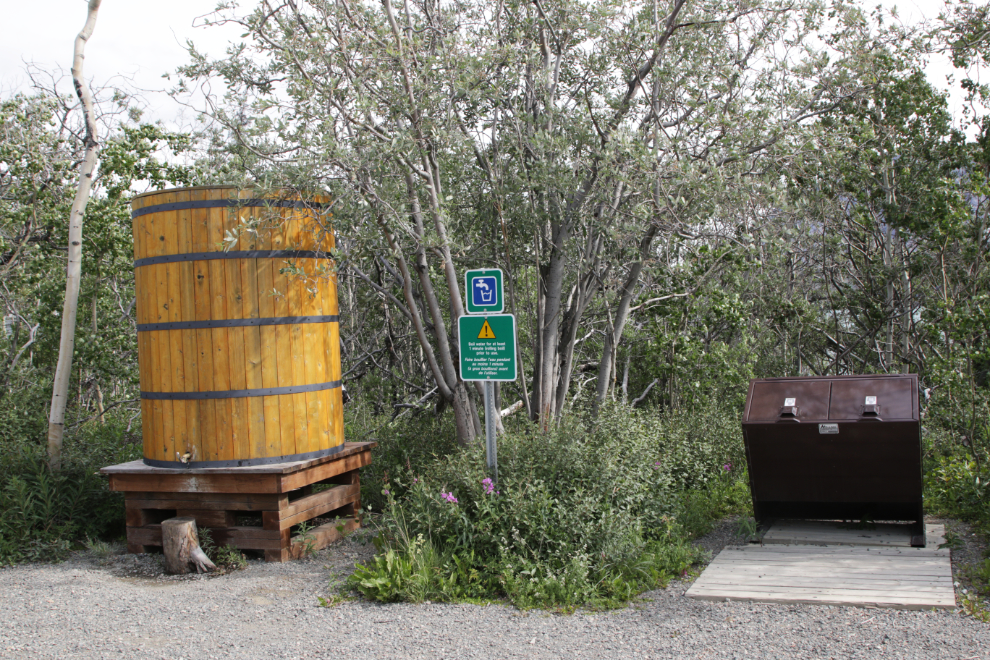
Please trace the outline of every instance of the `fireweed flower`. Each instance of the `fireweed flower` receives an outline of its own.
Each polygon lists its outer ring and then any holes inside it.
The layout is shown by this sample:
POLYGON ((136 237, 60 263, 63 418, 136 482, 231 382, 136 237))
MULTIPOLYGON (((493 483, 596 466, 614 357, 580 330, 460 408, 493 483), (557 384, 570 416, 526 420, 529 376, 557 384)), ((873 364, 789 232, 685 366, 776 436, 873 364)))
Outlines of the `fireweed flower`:
POLYGON ((730 472, 732 468, 732 464, 730 463, 725 463, 727 464, 723 465, 723 470, 726 472, 730 472))
POLYGON ((482 481, 485 490, 485 494, 490 494, 495 493, 493 494, 497 495, 501 494, 497 491, 495 491, 494 485, 492 479, 487 478, 482 481))
POLYGON ((451 503, 456 504, 459 502, 452 492, 447 492, 441 491, 441 497, 451 503))

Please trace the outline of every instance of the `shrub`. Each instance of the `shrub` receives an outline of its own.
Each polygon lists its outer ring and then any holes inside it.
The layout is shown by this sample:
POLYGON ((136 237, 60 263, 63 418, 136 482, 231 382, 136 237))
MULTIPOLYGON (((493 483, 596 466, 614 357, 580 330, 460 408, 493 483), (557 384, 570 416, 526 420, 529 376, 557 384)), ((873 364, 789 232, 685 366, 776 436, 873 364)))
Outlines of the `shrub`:
POLYGON ((124 416, 108 414, 106 425, 91 424, 65 439, 62 469, 54 474, 48 467, 43 443, 5 438, 0 448, 0 565, 29 561, 60 559, 78 542, 85 538, 115 538, 122 534, 124 526, 124 510, 122 494, 109 491, 106 478, 98 474, 100 467, 140 457, 140 448, 131 441, 124 416))
POLYGON ((235 547, 228 544, 221 546, 216 546, 209 528, 201 528, 197 530, 200 547, 210 560, 222 571, 230 571, 244 569, 247 565, 247 561, 242 552, 235 547))
POLYGON ((505 596, 520 607, 546 606, 566 609, 587 605, 605 607, 624 602, 641 591, 661 585, 699 559, 699 551, 688 543, 690 536, 704 532, 711 519, 747 507, 748 492, 730 465, 740 465, 742 453, 738 423, 731 413, 652 415, 618 407, 606 410, 591 429, 572 419, 546 434, 526 424, 499 439, 499 483, 494 485, 486 472, 484 448, 479 444, 437 459, 420 472, 407 472, 390 480, 382 491, 387 506, 381 524, 382 553, 353 575, 351 585, 369 597, 381 600, 488 598, 505 596))
MULTIPOLYGON (((383 484, 392 482, 394 477, 410 472, 420 473, 436 460, 450 455, 457 447, 453 418, 449 415, 438 417, 430 413, 423 413, 413 416, 408 415, 393 420, 389 415, 374 415, 368 407, 355 402, 345 406, 345 435, 348 441, 376 441, 378 445, 373 452, 374 458, 371 464, 361 469, 361 503, 379 512, 386 504, 386 499, 382 494, 383 484)), ((396 480, 392 485, 401 495, 403 486, 396 480)))

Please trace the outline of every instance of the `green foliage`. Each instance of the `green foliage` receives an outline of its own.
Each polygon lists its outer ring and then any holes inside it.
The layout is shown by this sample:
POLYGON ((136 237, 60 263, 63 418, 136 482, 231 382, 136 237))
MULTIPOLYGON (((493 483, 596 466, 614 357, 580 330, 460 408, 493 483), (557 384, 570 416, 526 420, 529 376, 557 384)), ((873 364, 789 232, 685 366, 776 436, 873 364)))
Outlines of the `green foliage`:
POLYGON ((16 448, 27 438, 41 439, 47 435, 47 420, 45 407, 38 404, 39 400, 44 401, 46 396, 50 397, 50 387, 36 386, 13 389, 0 401, 0 447, 16 448))
POLYGON ((499 483, 488 481, 483 447, 473 446, 434 461, 422 471, 394 476, 386 486, 387 505, 381 525, 381 554, 354 574, 351 585, 366 596, 381 600, 434 600, 507 598, 517 606, 570 609, 581 606, 604 607, 616 606, 686 570, 701 554, 687 540, 708 530, 713 519, 747 510, 748 491, 736 469, 742 459, 740 431, 733 414, 714 410, 702 417, 689 412, 662 415, 639 413, 617 406, 604 410, 597 425, 589 428, 571 419, 547 434, 527 425, 499 439, 499 483), (400 481, 403 497, 396 497, 400 481))
POLYGON ((984 601, 974 594, 965 594, 962 598, 960 605, 961 609, 968 615, 984 623, 990 623, 990 609, 988 609, 984 601))
POLYGON ((210 560, 221 570, 239 570, 247 567, 247 561, 243 554, 240 550, 229 544, 217 547, 213 539, 212 534, 209 528, 201 528, 197 530, 200 547, 210 560))
POLYGON ((736 529, 736 537, 748 542, 756 541, 760 540, 759 531, 758 526, 754 518, 747 517, 740 519, 736 529))
POLYGON ((247 561, 242 552, 231 544, 226 544, 216 549, 211 559, 218 567, 228 570, 239 570, 247 567, 247 561))
POLYGON ((457 446, 453 420, 450 415, 438 416, 427 413, 393 419, 387 415, 374 413, 369 401, 349 403, 344 409, 345 423, 345 437, 350 441, 375 441, 379 444, 374 450, 374 461, 361 470, 361 502, 375 511, 382 511, 388 499, 382 494, 383 484, 392 483, 391 489, 399 498, 405 493, 405 486, 398 481, 393 481, 393 477, 410 473, 419 473, 436 460, 452 453, 457 446))
POLYGON ((943 513, 966 520, 975 520, 985 516, 988 510, 987 488, 975 461, 965 456, 939 456, 930 461, 925 472, 925 487, 926 503, 930 510, 943 513))
MULTIPOLYGON (((923 437, 925 445, 924 488, 925 507, 928 512, 937 515, 956 518, 974 523, 977 529, 985 534, 990 531, 990 492, 987 488, 986 467, 987 454, 982 454, 984 465, 981 466, 969 447, 958 441, 954 429, 930 423, 924 428, 923 437)), ((977 457, 982 453, 978 450, 977 457)))
POLYGON ((444 576, 441 559, 431 543, 423 539, 421 534, 398 550, 389 548, 374 557, 367 567, 358 566, 349 583, 368 598, 385 602, 407 601, 412 602, 422 602, 426 600, 447 600, 454 596, 453 580, 444 576))
POLYGON ((122 407, 135 401, 138 384, 134 326, 133 253, 129 200, 138 186, 162 187, 191 182, 191 169, 164 160, 190 148, 190 137, 138 122, 139 113, 126 113, 126 94, 97 104, 102 157, 85 217, 82 278, 63 455, 63 470, 53 475, 45 465, 46 418, 58 349, 65 284, 68 217, 78 178, 78 161, 82 149, 77 100, 49 93, 0 99, 0 279, 4 285, 0 298, 0 452, 0 564, 61 557, 74 543, 118 537, 123 529, 122 496, 107 491, 106 479, 96 474, 101 467, 140 456, 140 428, 134 411, 122 407), (106 423, 95 419, 102 404, 106 423))
POLYGON ((968 572, 968 576, 979 589, 986 595, 990 595, 990 559, 985 559, 970 567, 968 572))
POLYGON ((310 557, 315 551, 315 547, 316 539, 312 533, 313 525, 309 521, 305 521, 296 525, 292 539, 293 543, 301 543, 303 546, 303 557, 310 557))
POLYGON ((100 562, 106 562, 110 557, 122 554, 126 551, 126 547, 123 543, 116 541, 93 540, 87 537, 83 543, 84 547, 89 554, 100 562))
POLYGON ((979 72, 990 59, 990 10, 985 3, 974 0, 957 0, 953 2, 946 2, 945 11, 939 15, 939 23, 933 28, 930 38, 941 45, 947 46, 955 66, 959 69, 968 70, 959 85, 967 91, 969 100, 979 99, 985 101, 990 95, 990 89, 985 83, 981 84, 979 72))
POLYGON ((123 533, 124 512, 122 495, 108 491, 106 478, 97 473, 102 466, 138 458, 141 449, 128 440, 127 420, 108 412, 106 426, 92 424, 66 441, 62 470, 54 474, 48 467, 42 445, 4 437, 0 442, 0 565, 63 558, 76 542, 84 538, 112 538, 123 533))

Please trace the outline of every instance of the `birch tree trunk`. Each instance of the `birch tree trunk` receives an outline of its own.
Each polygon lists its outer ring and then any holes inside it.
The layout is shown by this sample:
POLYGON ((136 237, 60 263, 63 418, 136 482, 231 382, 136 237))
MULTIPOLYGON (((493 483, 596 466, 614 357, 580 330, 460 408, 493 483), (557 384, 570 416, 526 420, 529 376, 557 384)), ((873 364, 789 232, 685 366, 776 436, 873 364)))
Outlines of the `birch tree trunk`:
MULTIPOLYGON (((565 400, 569 382, 561 381, 562 375, 570 376, 566 353, 562 355, 561 348, 573 347, 574 337, 560 336, 563 318, 563 291, 567 258, 566 247, 579 223, 585 204, 598 184, 603 156, 599 151, 575 177, 581 184, 558 200, 550 194, 551 215, 548 266, 540 271, 543 306, 541 311, 540 334, 535 361, 532 411, 545 431, 557 416, 557 406, 565 400)), ((598 129, 603 149, 632 108, 634 100, 665 50, 669 40, 678 26, 677 19, 687 0, 674 0, 663 22, 663 27, 657 31, 655 43, 649 56, 633 70, 633 74, 626 82, 626 89, 611 117, 604 126, 598 129)), ((558 72, 554 63, 554 72, 550 78, 553 82, 545 107, 552 107, 558 72)), ((581 310, 576 310, 571 322, 575 328, 581 319, 581 310)), ((548 69, 552 60, 546 51, 543 65, 548 69)), ((660 15, 654 14, 658 29, 660 15)))
POLYGON ((614 351, 620 342, 629 313, 630 307, 642 270, 659 227, 655 224, 650 226, 640 243, 639 250, 639 259, 631 265, 622 289, 615 321, 610 332, 605 333, 605 343, 599 365, 595 399, 592 408, 592 416, 597 417, 599 410, 605 400, 611 380, 613 365, 612 359, 614 351))
POLYGON ((70 212, 69 225, 66 293, 63 308, 60 344, 49 419, 48 442, 49 465, 54 471, 60 468, 65 415, 74 349, 74 342, 81 274, 82 246, 82 228, 85 211, 89 198, 97 164, 98 146, 93 97, 83 77, 84 49, 93 32, 101 0, 89 0, 85 25, 75 39, 72 71, 73 83, 82 106, 85 124, 85 152, 80 168, 79 184, 70 212))

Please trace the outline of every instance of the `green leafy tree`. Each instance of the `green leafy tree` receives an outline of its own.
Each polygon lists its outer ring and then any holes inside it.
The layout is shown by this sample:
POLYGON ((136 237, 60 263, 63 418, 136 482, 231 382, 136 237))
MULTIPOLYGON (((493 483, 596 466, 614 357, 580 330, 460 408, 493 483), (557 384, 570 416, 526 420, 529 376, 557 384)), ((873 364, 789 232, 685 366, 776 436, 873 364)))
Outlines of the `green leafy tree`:
MULTIPOLYGON (((37 400, 51 384, 58 352, 65 284, 67 229, 65 221, 72 205, 81 145, 73 99, 44 92, 31 96, 18 95, 0 102, 0 289, 4 323, 0 338, 0 411, 12 426, 0 422, 0 436, 7 441, 40 433, 37 400)), ((105 408, 133 400, 137 380, 132 255, 129 201, 136 185, 161 187, 192 181, 190 168, 164 163, 165 154, 179 154, 191 146, 190 138, 149 124, 127 123, 126 98, 118 95, 118 101, 99 101, 96 108, 101 123, 107 127, 102 138, 102 166, 94 178, 94 193, 86 210, 87 239, 83 242, 79 302, 84 321, 75 328, 72 398, 67 405, 77 421, 95 415, 100 419, 105 408), (103 402, 107 392, 113 401, 103 402)))
POLYGON ((444 4, 429 0, 365 5, 339 0, 259 5, 247 12, 226 4, 215 21, 240 25, 247 40, 221 60, 209 60, 193 49, 178 92, 221 78, 228 92, 224 99, 207 94, 214 131, 237 165, 260 186, 330 191, 340 202, 335 208, 336 229, 352 241, 344 269, 377 292, 417 340, 426 381, 454 411, 459 436, 464 443, 480 431, 473 386, 458 379, 456 318, 464 313, 459 274, 468 266, 499 266, 506 270, 509 307, 520 317, 521 396, 544 428, 562 415, 577 363, 596 362, 599 403, 611 383, 615 354, 647 264, 661 269, 654 242, 707 233, 725 190, 771 163, 790 159, 784 139, 823 112, 871 87, 872 45, 879 38, 854 7, 839 3, 832 8, 845 30, 831 42, 832 57, 808 45, 826 15, 818 3, 628 2, 471 2, 444 4), (380 283, 368 271, 371 263, 390 272, 380 283))

